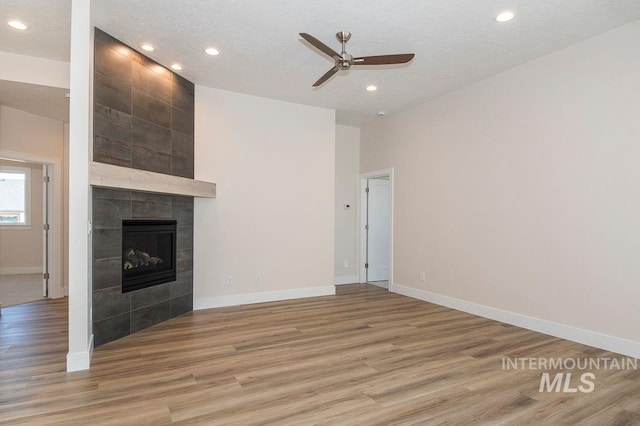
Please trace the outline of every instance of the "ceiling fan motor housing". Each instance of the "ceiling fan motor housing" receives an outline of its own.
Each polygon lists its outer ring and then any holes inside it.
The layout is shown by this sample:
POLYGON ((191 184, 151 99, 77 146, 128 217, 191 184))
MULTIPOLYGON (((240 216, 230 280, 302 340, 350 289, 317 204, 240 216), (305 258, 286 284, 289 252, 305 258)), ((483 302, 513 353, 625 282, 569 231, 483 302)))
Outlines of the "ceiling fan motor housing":
POLYGON ((353 60, 353 56, 345 52, 341 53, 341 58, 337 58, 335 61, 335 65, 341 70, 348 70, 354 62, 353 60))

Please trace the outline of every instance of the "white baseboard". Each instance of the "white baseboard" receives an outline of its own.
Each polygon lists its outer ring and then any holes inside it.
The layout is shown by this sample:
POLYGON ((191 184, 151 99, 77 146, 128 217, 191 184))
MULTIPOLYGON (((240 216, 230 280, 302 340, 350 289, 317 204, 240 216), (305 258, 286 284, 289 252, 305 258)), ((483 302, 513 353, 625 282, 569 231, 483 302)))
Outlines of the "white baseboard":
POLYGON ((335 286, 321 286, 315 287, 254 293, 230 295, 213 297, 194 298, 194 310, 233 306, 294 299, 332 295, 335 295, 335 286))
POLYGON ((28 267, 8 267, 0 268, 0 275, 9 275, 28 274, 43 273, 43 266, 30 266, 28 267))
POLYGON ((71 352, 67 353, 67 372, 72 372, 86 370, 90 369, 90 361, 92 356, 94 343, 93 334, 90 337, 90 341, 88 347, 86 351, 75 352, 71 352))
POLYGON ((426 291, 404 286, 394 283, 391 287, 391 291, 410 297, 454 309, 491 319, 579 343, 636 358, 640 358, 640 342, 625 339, 537 318, 463 300, 426 291))
POLYGON ((351 275, 347 276, 338 276, 334 277, 334 285, 340 285, 358 283, 358 276, 356 275, 351 275))

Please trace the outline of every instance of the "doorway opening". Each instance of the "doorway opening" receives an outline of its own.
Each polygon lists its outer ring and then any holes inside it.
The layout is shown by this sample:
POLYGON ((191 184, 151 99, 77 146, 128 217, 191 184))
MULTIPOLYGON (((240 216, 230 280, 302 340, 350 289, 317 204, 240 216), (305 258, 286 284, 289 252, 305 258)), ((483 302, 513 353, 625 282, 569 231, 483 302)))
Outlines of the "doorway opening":
POLYGON ((393 168, 360 174, 360 241, 359 248, 360 258, 359 281, 369 283, 380 287, 392 289, 393 277, 393 253, 392 249, 393 231, 393 168))
POLYGON ((61 178, 60 162, 26 154, 3 151, 0 154, 0 182, 2 194, 0 209, 0 295, 0 308, 36 301, 45 298, 61 297, 65 292, 61 287, 60 250, 55 250, 61 241, 60 214, 56 214, 54 206, 59 209, 61 202, 61 182, 55 178, 61 178))

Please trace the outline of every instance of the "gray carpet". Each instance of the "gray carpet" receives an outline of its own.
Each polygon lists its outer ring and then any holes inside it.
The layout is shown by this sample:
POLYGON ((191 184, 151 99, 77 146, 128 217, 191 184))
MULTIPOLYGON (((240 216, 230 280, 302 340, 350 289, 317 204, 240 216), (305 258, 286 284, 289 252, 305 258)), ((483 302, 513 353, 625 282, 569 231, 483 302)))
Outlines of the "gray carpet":
POLYGON ((30 302, 42 299, 42 274, 22 274, 18 275, 0 275, 0 302, 3 308, 6 307, 30 302))

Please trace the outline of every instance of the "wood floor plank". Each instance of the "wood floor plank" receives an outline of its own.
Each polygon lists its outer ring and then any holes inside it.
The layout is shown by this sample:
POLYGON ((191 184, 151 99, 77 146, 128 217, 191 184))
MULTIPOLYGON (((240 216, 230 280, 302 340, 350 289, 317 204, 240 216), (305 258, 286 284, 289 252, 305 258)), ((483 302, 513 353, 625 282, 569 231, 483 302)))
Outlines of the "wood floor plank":
POLYGON ((0 318, 0 424, 97 424, 296 425, 319 424, 354 425, 463 424, 640 424, 640 372, 636 370, 598 370, 593 393, 539 392, 541 374, 548 370, 528 369, 503 369, 502 358, 576 358, 621 357, 612 353, 394 294, 378 287, 358 284, 337 287, 337 295, 191 312, 95 349, 90 370, 66 374, 67 326, 67 300, 47 300, 3 309, 0 318))

